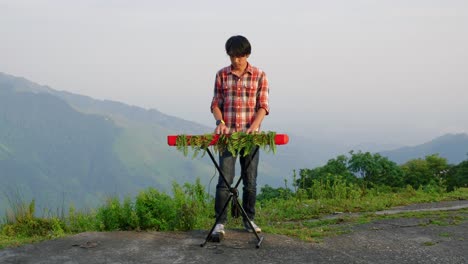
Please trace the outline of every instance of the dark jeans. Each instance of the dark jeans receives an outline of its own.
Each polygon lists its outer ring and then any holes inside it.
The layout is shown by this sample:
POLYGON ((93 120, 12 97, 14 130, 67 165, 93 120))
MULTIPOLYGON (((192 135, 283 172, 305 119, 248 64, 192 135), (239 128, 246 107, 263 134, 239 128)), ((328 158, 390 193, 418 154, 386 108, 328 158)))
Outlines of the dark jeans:
MULTIPOLYGON (((255 210, 257 182, 257 171, 259 160, 259 152, 258 147, 255 147, 250 154, 244 157, 241 153, 238 156, 240 160, 241 170, 241 174, 243 185, 243 190, 242 205, 248 216, 253 222, 255 215, 255 210)), ((237 157, 232 156, 230 152, 226 150, 224 153, 220 153, 219 158, 219 165, 229 185, 228 187, 220 175, 216 189, 215 206, 216 218, 220 215, 226 202, 228 199, 230 194, 229 189, 233 182, 235 174, 235 166, 237 157)), ((227 221, 227 208, 217 223, 225 224, 227 221)))

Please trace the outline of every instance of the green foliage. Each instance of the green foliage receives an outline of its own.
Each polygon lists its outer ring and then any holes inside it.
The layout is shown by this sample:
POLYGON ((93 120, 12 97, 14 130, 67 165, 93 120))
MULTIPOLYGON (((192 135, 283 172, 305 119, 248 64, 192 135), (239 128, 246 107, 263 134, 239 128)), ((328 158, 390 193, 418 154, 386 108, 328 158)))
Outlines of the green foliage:
POLYGON ((294 198, 285 200, 283 199, 279 199, 265 200, 261 202, 261 207, 257 209, 258 217, 256 217, 256 222, 258 221, 260 225, 263 221, 270 222, 280 222, 296 220, 308 219, 317 218, 323 211, 323 205, 321 201, 313 200, 309 199, 301 202, 294 198))
POLYGON ((302 196, 306 193, 307 198, 312 199, 347 198, 352 198, 359 197, 363 194, 363 190, 361 189, 362 179, 358 178, 349 170, 348 165, 349 160, 345 155, 341 155, 334 159, 330 159, 326 165, 312 169, 300 169, 300 178, 295 180, 295 186, 299 186, 296 195, 302 196))
POLYGON ((210 199, 198 177, 194 185, 185 183, 183 187, 176 183, 173 184, 174 199, 176 210, 176 216, 173 228, 175 230, 191 230, 197 227, 201 227, 204 223, 202 215, 212 215, 212 207, 207 205, 210 199))
POLYGON ((73 233, 77 233, 96 230, 96 227, 99 226, 97 220, 96 213, 93 211, 77 211, 75 207, 72 204, 69 209, 68 217, 66 219, 67 231, 73 233))
MULTIPOLYGON (((256 146, 262 147, 266 151, 276 153, 276 148, 275 139, 276 133, 271 131, 267 132, 264 132, 248 134, 244 132, 235 132, 229 135, 221 134, 213 146, 214 151, 215 153, 227 150, 234 156, 241 154, 244 156, 248 155, 256 146)), ((189 145, 193 151, 193 157, 194 159, 201 150, 204 154, 206 150, 214 140, 213 134, 197 135, 188 136, 183 134, 176 137, 176 148, 186 156, 188 155, 188 149, 189 145)))
MULTIPOLYGON (((196 184, 173 184, 173 198, 150 188, 142 191, 137 198, 142 208, 146 208, 146 212, 153 212, 148 216, 147 223, 157 223, 143 228, 138 224, 143 222, 136 212, 138 206, 126 197, 122 203, 116 198, 109 198, 103 206, 98 209, 97 213, 91 212, 76 212, 72 206, 68 217, 63 220, 56 217, 46 218, 34 218, 34 201, 21 207, 26 209, 22 215, 9 215, 16 222, 10 222, 0 225, 0 248, 10 245, 17 245, 83 231, 146 229, 151 230, 179 230, 208 229, 213 225, 213 202, 197 179, 196 184), (166 229, 162 229, 160 223, 165 217, 166 229), (174 213, 161 212, 160 208, 165 208, 169 212, 174 213), (166 206, 156 205, 163 202, 166 206)), ((375 186, 362 192, 354 185, 345 184, 339 177, 331 181, 316 182, 327 192, 317 194, 317 198, 300 200, 295 192, 288 198, 278 198, 266 199, 258 204, 256 221, 266 232, 294 236, 309 241, 315 241, 322 237, 346 232, 337 224, 352 221, 346 218, 312 221, 314 219, 337 212, 372 212, 410 203, 431 202, 449 199, 468 199, 468 188, 460 188, 450 193, 434 191, 427 188, 414 189, 410 184, 405 188, 396 189, 386 186, 375 186)), ((240 222, 232 221, 230 225, 240 224, 240 222)), ((271 187, 263 189, 273 191, 271 187)))
POLYGON ((153 188, 149 188, 137 194, 135 207, 137 216, 140 220, 140 229, 163 230, 169 230, 176 217, 176 212, 173 199, 169 195, 162 193, 157 190, 153 188))
MULTIPOLYGON (((435 154, 427 156, 424 160, 420 159, 411 160, 401 166, 399 166, 378 154, 355 152, 351 151, 349 158, 343 155, 341 155, 334 159, 330 159, 324 166, 311 169, 301 169, 299 173, 299 179, 296 178, 294 170, 294 185, 296 188, 296 197, 305 195, 310 199, 316 199, 348 197, 359 197, 364 195, 371 190, 376 191, 386 189, 386 192, 392 192, 409 184, 414 189, 422 188, 426 192, 432 193, 436 195, 444 192, 446 187, 450 186, 448 190, 454 190, 454 188, 468 184, 468 168, 466 171, 464 166, 468 167, 468 162, 452 167, 447 164, 447 160, 435 154)), ((270 197, 279 197, 275 192, 280 190, 271 189, 266 188, 260 195, 263 200, 263 195, 270 197)))
POLYGON ((341 175, 346 182, 356 182, 356 177, 352 174, 348 168, 348 164, 349 160, 345 155, 339 155, 334 159, 330 159, 327 163, 327 164, 322 167, 321 168, 320 173, 323 175, 341 175))
POLYGON ((96 216, 98 229, 107 231, 114 230, 156 230, 160 231, 181 230, 190 230, 196 227, 200 227, 206 223, 206 215, 211 215, 212 207, 206 205, 211 201, 201 184, 198 178, 194 184, 187 183, 182 186, 173 182, 173 197, 159 191, 153 188, 149 188, 140 192, 133 203, 130 198, 125 198, 122 204, 117 197, 109 198, 104 206, 99 208, 96 216))
POLYGON ((132 230, 138 228, 138 221, 137 217, 135 213, 134 206, 130 198, 125 198, 121 205, 119 197, 109 197, 106 201, 105 205, 100 207, 97 212, 96 218, 98 225, 98 229, 106 231, 115 230, 132 230))
POLYGON ((127 196, 122 202, 118 197, 109 197, 104 204, 98 208, 96 212, 79 212, 71 205, 68 216, 64 221, 60 221, 56 218, 44 219, 34 217, 34 201, 28 207, 22 206, 14 206, 17 210, 13 213, 9 213, 6 218, 10 219, 4 227, 4 234, 11 235, 23 235, 27 236, 38 235, 45 235, 46 231, 59 234, 66 232, 79 232, 95 230, 103 231, 124 230, 157 230, 161 231, 176 230, 188 230, 205 225, 207 215, 211 215, 212 207, 207 205, 213 203, 198 179, 194 185, 187 183, 182 187, 175 182, 173 185, 174 198, 153 188, 149 188, 140 192, 134 202, 127 196))
POLYGON ((14 211, 7 211, 6 222, 1 229, 1 233, 6 236, 31 237, 39 236, 52 238, 62 236, 65 232, 65 223, 56 217, 46 219, 44 218, 39 218, 35 217, 35 204, 34 200, 27 204, 23 203, 14 205, 14 211))
POLYGON ((348 167, 349 171, 360 177, 365 181, 373 185, 386 185, 394 187, 400 187, 404 186, 403 179, 403 172, 397 164, 378 154, 372 154, 368 152, 363 153, 359 151, 360 152, 355 153, 352 151, 350 151, 351 156, 348 162, 348 167))
POLYGON ((314 199, 357 199, 361 197, 363 193, 360 187, 356 184, 347 182, 343 177, 339 175, 335 176, 335 175, 328 174, 326 178, 318 180, 313 180, 312 186, 307 190, 309 198, 314 199))
POLYGON ((448 164, 446 159, 440 157, 436 154, 424 157, 426 159, 416 159, 410 160, 401 166, 404 173, 404 182, 416 188, 420 186, 431 185, 438 185, 443 186, 444 178, 450 167, 448 164))
POLYGON ((31 219, 23 219, 22 221, 12 224, 6 224, 2 229, 2 234, 7 236, 32 237, 39 236, 51 238, 59 237, 65 235, 65 230, 64 232, 65 225, 60 219, 56 218, 50 218, 46 219, 40 218, 33 218, 31 219))
POLYGON ((466 160, 455 166, 449 169, 445 176, 447 186, 447 190, 450 191, 456 190, 457 187, 468 187, 468 160, 466 160))
POLYGON ((10 207, 6 212, 5 222, 8 224, 13 224, 18 222, 22 222, 29 219, 33 219, 34 218, 35 210, 35 200, 32 200, 29 204, 25 202, 19 194, 17 194, 15 199, 7 198, 9 199, 10 207))
POLYGON ((210 144, 213 140, 213 134, 207 134, 203 135, 194 135, 187 137, 189 136, 183 135, 178 135, 176 139, 176 148, 180 151, 186 156, 188 155, 188 146, 190 145, 192 149, 194 152, 192 158, 196 157, 200 151, 203 151, 203 155, 205 154, 206 150, 210 145, 210 144))
POLYGON ((344 182, 349 183, 358 183, 361 181, 354 176, 348 168, 348 159, 345 155, 341 155, 334 159, 330 159, 324 166, 311 169, 301 169, 299 173, 300 177, 299 179, 295 179, 295 186, 305 190, 313 186, 314 180, 319 181, 329 180, 333 181, 333 175, 339 175, 344 182))
POLYGON ((294 186, 298 188, 297 192, 303 192, 312 188, 316 189, 315 193, 325 191, 313 186, 319 182, 329 181, 333 183, 335 177, 340 177, 340 181, 344 181, 347 185, 352 184, 372 188, 382 186, 387 186, 393 188, 400 188, 410 184, 414 188, 420 187, 437 192, 441 192, 441 189, 446 188, 451 191, 458 187, 468 186, 468 161, 462 162, 456 166, 449 165, 445 158, 440 157, 436 154, 426 156, 425 159, 413 159, 400 166, 384 157, 376 154, 357 152, 350 151, 350 158, 343 155, 338 155, 335 159, 331 159, 323 166, 312 169, 300 169, 299 175, 299 179, 294 178, 294 186))
POLYGON ((294 194, 292 190, 291 189, 282 187, 278 188, 274 188, 266 184, 265 186, 261 187, 261 191, 260 192, 258 196, 257 194, 257 200, 260 202, 268 200, 278 199, 282 199, 285 200, 291 198, 294 194))
POLYGON ((422 159, 415 159, 409 161, 402 165, 402 168, 405 174, 405 182, 410 185, 417 188, 420 185, 428 184, 430 180, 431 176, 431 173, 428 167, 427 161, 422 159))

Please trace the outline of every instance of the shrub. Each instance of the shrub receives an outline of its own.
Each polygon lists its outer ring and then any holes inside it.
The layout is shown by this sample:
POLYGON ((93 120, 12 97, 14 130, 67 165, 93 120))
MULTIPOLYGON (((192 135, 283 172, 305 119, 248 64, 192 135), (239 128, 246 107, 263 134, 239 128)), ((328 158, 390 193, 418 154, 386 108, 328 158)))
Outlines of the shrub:
POLYGON ((96 217, 98 225, 98 229, 107 231, 114 230, 131 230, 139 228, 139 223, 138 218, 134 210, 134 207, 130 199, 131 198, 125 198, 122 205, 118 197, 111 197, 107 199, 107 200, 105 205, 99 208, 96 217))
POLYGON ((40 236, 55 237, 62 236, 65 232, 65 223, 59 219, 55 217, 45 219, 35 217, 35 201, 33 200, 28 204, 22 202, 12 205, 12 209, 8 211, 5 223, 2 229, 2 234, 9 236, 29 237, 40 236))
POLYGON ((307 191, 309 198, 314 199, 335 199, 339 200, 346 199, 356 199, 362 196, 362 191, 359 185, 352 183, 348 183, 342 176, 338 175, 332 175, 328 174, 326 178, 322 178, 321 180, 313 180, 312 185, 307 191))
POLYGON ((155 189, 150 187, 144 191, 140 192, 137 196, 135 206, 136 216, 138 217, 141 230, 142 229, 165 230, 170 230, 176 218, 176 211, 174 201, 170 196, 164 193, 161 193, 155 189))
POLYGON ((466 160, 453 167, 446 172, 444 176, 446 180, 447 184, 447 189, 448 191, 452 191, 456 189, 458 187, 468 187, 468 160, 466 160))
POLYGON ((74 233, 84 232, 87 231, 95 230, 98 226, 96 218, 96 213, 95 213, 91 211, 87 211, 83 212, 77 211, 73 205, 71 205, 69 209, 69 213, 67 219, 66 217, 67 231, 74 233))
POLYGON ((212 212, 212 207, 208 207, 207 205, 209 197, 199 179, 198 177, 195 184, 184 183, 183 189, 178 183, 173 183, 174 202, 176 209, 176 216, 174 225, 174 229, 181 230, 190 230, 200 226, 204 218, 212 212))
POLYGON ((260 192, 257 196, 257 200, 260 202, 269 200, 278 199, 288 199, 294 196, 293 191, 288 188, 283 187, 275 188, 272 187, 267 184, 263 187, 262 187, 260 192))
POLYGON ((426 159, 413 159, 408 161, 404 164, 401 167, 404 173, 404 182, 414 187, 415 188, 419 188, 419 186, 434 185, 438 185, 445 188, 445 175, 449 170, 450 166, 448 164, 446 159, 435 154, 424 157, 426 159))

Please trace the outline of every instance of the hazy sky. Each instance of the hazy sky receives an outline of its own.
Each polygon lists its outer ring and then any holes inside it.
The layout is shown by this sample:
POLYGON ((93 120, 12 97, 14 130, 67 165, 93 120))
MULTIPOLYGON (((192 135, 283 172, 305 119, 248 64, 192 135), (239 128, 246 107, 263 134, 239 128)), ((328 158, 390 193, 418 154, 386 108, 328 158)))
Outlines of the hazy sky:
POLYGON ((468 132, 468 0, 379 0, 235 1, 203 1, 55 0, 0 0, 0 72, 22 77, 57 90, 64 90, 101 99, 114 100, 147 108, 155 108, 165 113, 212 126, 214 122, 209 110, 216 71, 230 63, 223 46, 230 35, 242 34, 250 40, 253 48, 250 62, 266 71, 270 82, 271 113, 264 122, 264 128, 281 132, 301 133, 320 139, 349 144, 374 141, 393 144, 417 144, 448 132, 468 132))

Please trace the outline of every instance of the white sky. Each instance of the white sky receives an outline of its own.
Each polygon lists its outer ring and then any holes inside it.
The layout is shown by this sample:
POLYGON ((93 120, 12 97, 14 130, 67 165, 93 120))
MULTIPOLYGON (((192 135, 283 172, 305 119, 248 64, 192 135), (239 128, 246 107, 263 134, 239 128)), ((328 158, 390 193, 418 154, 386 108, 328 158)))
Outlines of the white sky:
POLYGON ((224 43, 230 35, 242 34, 249 39, 253 47, 250 62, 266 71, 270 82, 271 113, 264 122, 264 128, 284 133, 300 133, 336 143, 355 144, 366 142, 378 142, 384 144, 418 144, 448 132, 468 132, 468 0, 369 0, 239 1, 199 0, 195 1, 63 0, 0 0, 0 72, 22 77, 57 90, 64 90, 101 99, 114 100, 147 108, 155 108, 165 113, 209 125, 215 123, 209 111, 216 71, 230 62, 224 51, 224 43))

